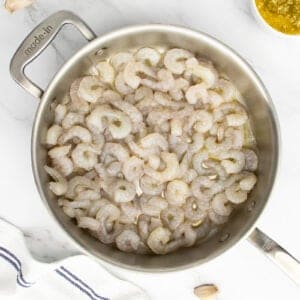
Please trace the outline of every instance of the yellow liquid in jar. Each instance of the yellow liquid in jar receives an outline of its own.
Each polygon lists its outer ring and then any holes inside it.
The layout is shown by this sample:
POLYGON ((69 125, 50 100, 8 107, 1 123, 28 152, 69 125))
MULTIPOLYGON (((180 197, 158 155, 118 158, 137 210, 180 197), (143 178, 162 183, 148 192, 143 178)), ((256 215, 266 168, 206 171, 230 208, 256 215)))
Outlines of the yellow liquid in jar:
POLYGON ((300 0, 255 0, 256 5, 260 14, 267 23, 276 30, 286 34, 295 35, 300 34, 300 0))

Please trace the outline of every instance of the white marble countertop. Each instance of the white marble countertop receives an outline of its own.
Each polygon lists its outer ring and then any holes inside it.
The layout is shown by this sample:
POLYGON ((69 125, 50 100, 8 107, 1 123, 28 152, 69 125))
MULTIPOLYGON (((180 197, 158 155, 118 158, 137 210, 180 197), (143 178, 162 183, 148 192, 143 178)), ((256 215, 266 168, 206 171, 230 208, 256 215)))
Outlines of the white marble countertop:
MULTIPOLYGON (((300 38, 283 39, 266 32, 259 27, 253 17, 250 8, 250 0, 212 0, 208 1, 190 0, 181 1, 177 0, 38 0, 34 7, 9 15, 4 9, 0 8, 0 131, 1 141, 0 145, 1 179, 0 216, 20 227, 26 233, 28 245, 34 256, 43 261, 50 261, 67 256, 76 252, 76 248, 68 242, 65 235, 50 217, 42 203, 35 187, 31 169, 30 152, 30 137, 37 101, 14 83, 9 75, 9 61, 20 42, 38 22, 50 14, 61 9, 68 9, 77 13, 100 35, 113 29, 131 24, 160 22, 183 25, 209 33, 238 51, 254 68, 262 78, 273 98, 280 119, 282 134, 282 158, 281 169, 276 187, 267 210, 258 225, 296 256, 300 257, 300 242, 299 238, 300 218, 300 202, 298 194, 300 167, 300 58, 300 38)), ((194 286, 204 283, 216 283, 221 291, 219 300, 300 299, 300 289, 246 241, 242 241, 234 248, 210 263, 193 269, 175 273, 155 275, 136 273, 109 267, 112 272, 139 285, 148 291, 152 299, 195 299, 192 292, 194 286)), ((44 86, 63 62, 85 42, 73 29, 66 29, 55 42, 28 70, 32 78, 44 86)))

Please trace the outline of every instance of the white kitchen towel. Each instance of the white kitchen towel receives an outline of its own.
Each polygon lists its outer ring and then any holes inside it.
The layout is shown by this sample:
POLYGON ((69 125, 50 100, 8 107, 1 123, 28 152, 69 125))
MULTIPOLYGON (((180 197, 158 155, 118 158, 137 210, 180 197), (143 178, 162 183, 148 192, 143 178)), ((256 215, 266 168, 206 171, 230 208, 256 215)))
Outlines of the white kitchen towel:
POLYGON ((30 254, 26 246, 23 234, 20 230, 8 223, 0 219, 0 299, 44 300, 45 299, 58 300, 62 299, 81 300, 140 300, 149 299, 145 292, 133 284, 117 278, 112 275, 95 261, 84 255, 77 255, 49 264, 36 261, 30 254))

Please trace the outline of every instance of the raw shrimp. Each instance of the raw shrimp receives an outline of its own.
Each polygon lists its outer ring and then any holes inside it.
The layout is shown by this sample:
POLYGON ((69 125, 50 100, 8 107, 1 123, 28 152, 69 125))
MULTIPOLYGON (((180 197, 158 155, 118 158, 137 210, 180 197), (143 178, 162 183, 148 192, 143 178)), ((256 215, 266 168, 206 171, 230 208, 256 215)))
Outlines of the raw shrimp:
POLYGON ((245 157, 243 152, 235 150, 229 150, 229 151, 221 153, 218 156, 218 158, 222 160, 221 163, 221 164, 225 169, 228 174, 239 173, 244 168, 245 162, 245 157))
POLYGON ((129 62, 125 67, 123 76, 125 81, 127 85, 134 89, 138 88, 142 80, 143 79, 136 74, 142 74, 148 76, 152 78, 156 78, 156 74, 155 73, 151 68, 140 62, 129 62))
POLYGON ((165 187, 164 184, 161 183, 156 180, 156 179, 146 175, 143 175, 140 180, 140 187, 144 194, 155 196, 161 194, 165 187))
POLYGON ((229 187, 225 190, 225 194, 228 200, 233 203, 235 204, 239 204, 245 202, 247 199, 247 191, 241 189, 241 186, 237 183, 235 183, 229 187))
POLYGON ((54 122, 57 124, 61 124, 61 123, 65 116, 67 112, 67 106, 62 104, 58 104, 55 109, 55 118, 54 122))
POLYGON ((192 57, 192 55, 189 51, 182 49, 175 48, 170 50, 165 54, 164 60, 164 64, 168 70, 169 69, 172 73, 180 75, 184 72, 186 67, 185 64, 185 60, 186 60, 192 57))
POLYGON ((175 230, 179 225, 183 223, 184 219, 184 212, 180 207, 174 206, 170 206, 170 204, 167 208, 161 211, 160 215, 163 225, 171 229, 171 230, 175 230))
POLYGON ((136 201, 132 201, 128 202, 124 202, 119 204, 120 205, 121 213, 119 221, 124 224, 136 224, 137 221, 140 214, 142 213, 140 207, 139 203, 136 201))
POLYGON ((213 186, 214 184, 214 180, 209 179, 207 176, 198 176, 192 181, 191 186, 191 192, 195 198, 196 197, 198 199, 202 199, 206 201, 208 201, 210 198, 211 194, 210 190, 213 186))
POLYGON ((193 142, 189 145, 188 150, 189 154, 191 155, 198 152, 203 148, 204 144, 204 138, 202 133, 198 132, 192 135, 192 138, 193 142))
POLYGON ((221 95, 217 93, 218 92, 212 90, 208 90, 208 97, 207 99, 213 109, 218 107, 218 106, 224 102, 224 100, 221 95))
POLYGON ((209 218, 214 224, 219 225, 226 223, 228 220, 228 216, 225 216, 219 215, 212 209, 210 209, 208 213, 209 218))
POLYGON ((99 210, 103 207, 111 202, 104 198, 99 199, 101 200, 96 200, 92 201, 90 206, 87 211, 87 215, 90 217, 95 218, 99 210))
POLYGON ((171 238, 171 231, 168 229, 163 227, 159 227, 157 228, 151 232, 148 238, 147 243, 148 245, 154 253, 159 254, 166 254, 167 252, 167 245, 171 238))
POLYGON ((216 213, 221 216, 228 216, 230 215, 232 211, 232 207, 225 193, 222 193, 215 195, 213 199, 212 198, 211 206, 212 208, 215 212, 216 213))
POLYGON ((159 148, 163 151, 167 151, 168 149, 168 143, 165 137, 162 135, 158 133, 152 133, 147 135, 143 138, 142 138, 140 142, 142 147, 145 148, 159 148))
POLYGON ((105 61, 100 61, 102 62, 97 63, 96 68, 97 70, 101 81, 105 83, 112 84, 115 78, 115 71, 114 69, 109 62, 105 61))
POLYGON ((90 170, 91 169, 97 164, 98 160, 98 156, 101 152, 101 149, 98 149, 90 144, 84 143, 79 143, 72 152, 71 156, 73 161, 77 166, 86 170, 90 170))
POLYGON ((77 208, 83 209, 87 209, 90 205, 90 201, 86 199, 70 201, 65 199, 59 199, 58 204, 61 206, 68 207, 76 209, 77 208))
POLYGON ((106 157, 107 156, 109 155, 115 157, 118 161, 123 162, 123 163, 129 159, 129 153, 127 149, 123 146, 121 144, 115 143, 106 143, 103 149, 102 154, 102 160, 104 161, 106 157))
POLYGON ((97 220, 93 218, 89 217, 79 217, 77 223, 77 225, 81 228, 83 228, 88 229, 93 231, 97 231, 100 225, 100 222, 97 220))
POLYGON ((122 168, 122 163, 118 161, 113 161, 109 163, 106 167, 106 168, 108 175, 113 177, 114 176, 119 176, 120 172, 121 174, 122 168))
POLYGON ((82 99, 87 102, 94 103, 102 96, 103 90, 103 86, 98 77, 96 76, 86 76, 81 79, 81 80, 79 84, 78 92, 78 96, 82 99))
POLYGON ((217 80, 217 73, 213 66, 203 62, 199 63, 199 62, 195 57, 188 59, 186 62, 186 66, 187 70, 191 72, 193 76, 200 78, 206 85, 209 88, 213 87, 216 84, 217 80))
POLYGON ((198 176, 197 172, 193 169, 188 169, 182 177, 182 180, 189 184, 198 176))
POLYGON ((173 180, 168 183, 166 188, 165 197, 168 202, 172 205, 179 206, 185 204, 186 199, 189 195, 189 187, 184 181, 180 180, 173 180))
POLYGON ((205 172, 204 164, 206 160, 207 161, 209 157, 208 152, 202 151, 193 155, 192 162, 193 167, 197 172, 200 175, 205 174, 206 170, 205 172))
POLYGON ((115 87, 117 91, 123 95, 128 95, 134 92, 134 89, 128 85, 125 81, 124 77, 124 73, 123 72, 119 72, 115 79, 115 87))
POLYGON ((170 127, 171 135, 173 136, 180 137, 183 133, 183 120, 181 119, 171 119, 170 122, 170 127))
POLYGON ((173 87, 169 91, 170 96, 176 101, 179 101, 183 99, 184 95, 184 93, 183 92, 187 90, 189 86, 189 82, 185 79, 181 77, 175 79, 173 87))
POLYGON ((68 183, 68 189, 66 193, 66 197, 70 199, 74 199, 78 194, 85 190, 97 190, 97 188, 96 184, 92 180, 87 178, 83 176, 74 176, 68 183))
POLYGON ((120 233, 116 238, 116 245, 121 251, 128 252, 134 252, 138 253, 143 251, 141 248, 146 249, 146 246, 142 243, 141 239, 135 231, 127 229, 126 229, 120 233))
POLYGON ((49 166, 44 166, 45 171, 56 181, 54 182, 50 182, 49 184, 49 188, 55 195, 59 196, 63 195, 67 192, 68 188, 68 184, 66 179, 64 178, 62 174, 53 168, 47 167, 49 166))
POLYGON ((239 93, 235 86, 228 80, 223 78, 219 79, 217 84, 216 87, 221 93, 223 99, 227 102, 237 99, 241 98, 240 97, 239 93))
POLYGON ((141 209, 144 214, 155 217, 159 217, 161 211, 167 208, 168 204, 168 202, 163 198, 159 196, 155 196, 148 199, 144 199, 146 198, 141 199, 141 209))
POLYGON ((251 191, 256 183, 257 182, 257 178, 254 174, 250 173, 240 180, 239 185, 242 190, 247 191, 251 191))
POLYGON ((188 103, 193 104, 195 104, 199 102, 200 100, 200 103, 207 103, 208 101, 208 95, 207 88, 206 84, 202 83, 201 84, 197 84, 189 87, 186 92, 185 95, 186 98, 188 103))
POLYGON ((209 207, 209 203, 206 201, 200 200, 193 197, 191 197, 187 199, 187 202, 185 208, 185 217, 189 220, 194 224, 194 223, 198 224, 203 221, 206 217, 208 212, 209 207))
POLYGON ((195 244, 197 238, 197 234, 196 232, 189 223, 185 222, 177 227, 174 232, 174 235, 175 241, 179 241, 180 246, 186 247, 190 247, 195 244))
POLYGON ((122 226, 118 223, 118 220, 120 216, 120 210, 115 205, 111 204, 107 204, 100 209, 97 214, 96 217, 100 224, 98 228, 97 235, 100 241, 104 243, 105 244, 110 244, 114 242, 116 237, 120 234, 122 230, 122 226))
POLYGON ((149 79, 147 78, 141 79, 141 84, 155 90, 163 92, 167 92, 173 88, 175 83, 172 73, 168 70, 164 69, 160 69, 157 74, 157 79, 155 80, 149 79))
POLYGON ((51 149, 48 153, 52 160, 52 162, 55 168, 59 170, 64 176, 67 176, 72 173, 73 169, 73 164, 70 158, 68 157, 67 156, 71 148, 71 145, 68 145, 64 146, 59 146, 51 149))
POLYGON ((127 52, 120 52, 116 54, 110 59, 111 66, 112 65, 116 71, 118 71, 122 70, 129 61, 133 60, 133 56, 131 53, 127 52))
POLYGON ((183 101, 182 103, 173 101, 169 95, 165 93, 157 91, 157 92, 154 93, 154 101, 155 101, 159 104, 163 106, 164 106, 176 109, 182 108, 184 105, 183 101))
POLYGON ((74 200, 77 201, 84 200, 88 200, 92 201, 99 200, 101 196, 99 191, 91 190, 84 190, 80 192, 76 195, 76 196, 74 200))
POLYGON ((143 174, 144 161, 136 156, 131 156, 130 158, 125 160, 124 162, 122 171, 126 179, 127 180, 131 182, 132 182, 139 179, 143 174))
POLYGON ((92 136, 89 130, 81 126, 77 125, 74 126, 66 130, 66 132, 61 135, 58 141, 60 142, 58 143, 64 144, 69 141, 77 142, 78 144, 78 140, 84 143, 91 143, 92 139, 92 136))
POLYGON ((161 161, 159 156, 154 154, 153 154, 149 156, 148 159, 148 164, 151 168, 156 170, 160 167, 161 161))
POLYGON ((213 113, 215 122, 219 122, 225 119, 228 125, 228 126, 232 126, 236 127, 241 126, 248 120, 248 116, 245 110, 241 104, 236 101, 235 101, 224 103, 215 108, 213 113))
POLYGON ((62 127, 65 129, 70 129, 70 128, 75 126, 76 125, 83 125, 84 123, 84 117, 82 114, 73 112, 68 112, 65 116, 62 121, 62 127))
POLYGON ((156 66, 159 62, 161 58, 160 55, 160 53, 156 50, 152 48, 146 47, 139 49, 135 54, 135 59, 151 66, 156 66))
POLYGON ((46 144, 51 145, 56 145, 58 142, 58 140, 61 135, 63 131, 62 127, 56 124, 55 124, 50 127, 49 128, 46 135, 46 144))
POLYGON ((113 197, 115 202, 119 203, 124 202, 128 202, 133 200, 136 194, 135 185, 125 180, 120 180, 122 179, 118 180, 114 183, 112 188, 113 190, 113 197))
POLYGON ((105 92, 104 91, 103 97, 107 96, 108 92, 110 94, 114 93, 118 95, 120 97, 111 98, 109 102, 111 104, 118 109, 122 111, 126 114, 128 115, 132 122, 132 123, 136 125, 135 131, 137 131, 138 127, 143 120, 143 117, 140 111, 133 105, 127 102, 123 101, 119 95, 115 92, 109 90, 105 92))
POLYGON ((187 130, 185 131, 195 130, 196 132, 200 132, 204 133, 208 131, 209 131, 213 124, 213 119, 212 115, 208 112, 204 110, 195 110, 191 115, 188 121, 185 129, 187 130))
POLYGON ((140 145, 134 142, 132 136, 128 136, 126 140, 127 140, 127 142, 128 146, 133 153, 142 158, 146 158, 145 159, 151 155, 156 154, 157 154, 157 148, 144 148, 140 145))
POLYGON ((82 79, 80 78, 78 79, 76 79, 71 85, 70 90, 71 106, 71 110, 85 114, 89 112, 89 103, 88 103, 78 95, 78 92, 80 84, 82 79))
POLYGON ((103 121, 104 117, 108 119, 108 127, 110 132, 114 138, 119 139, 126 137, 131 131, 132 126, 129 117, 124 113, 120 111, 111 109, 108 105, 101 105, 96 107, 86 119, 87 125, 89 129, 93 132, 103 132, 105 128, 103 121))
POLYGON ((145 169, 145 174, 162 183, 175 179, 179 170, 179 164, 177 156, 173 153, 163 152, 161 154, 161 158, 166 165, 165 169, 161 171, 154 170, 150 168, 150 167, 146 165, 144 171, 145 169))
POLYGON ((242 152, 244 153, 245 161, 245 167, 244 165, 245 170, 252 171, 256 171, 256 170, 258 166, 258 158, 256 154, 253 150, 249 149, 243 149, 242 152))

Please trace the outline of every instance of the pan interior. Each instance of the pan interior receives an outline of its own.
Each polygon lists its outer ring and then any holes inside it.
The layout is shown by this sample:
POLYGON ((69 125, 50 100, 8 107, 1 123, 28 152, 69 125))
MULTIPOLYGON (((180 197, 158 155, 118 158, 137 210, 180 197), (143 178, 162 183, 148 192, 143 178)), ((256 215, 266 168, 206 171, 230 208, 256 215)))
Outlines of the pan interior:
POLYGON ((147 271, 166 271, 178 269, 203 263, 222 253, 242 238, 250 230, 261 213, 268 199, 274 180, 277 167, 278 155, 278 131, 271 101, 262 84, 250 67, 236 54, 230 49, 214 39, 204 34, 195 32, 188 29, 170 26, 158 25, 146 25, 126 28, 119 30, 98 38, 83 48, 68 61, 53 79, 44 95, 37 111, 32 140, 32 155, 35 178, 41 197, 57 221, 79 246, 88 253, 98 258, 117 265, 131 269, 147 271), (47 154, 43 143, 47 129, 53 118, 50 104, 56 99, 61 99, 63 95, 67 93, 71 82, 84 74, 93 62, 103 59, 118 51, 149 46, 168 48, 177 47, 187 49, 213 62, 218 71, 227 74, 242 94, 247 104, 253 127, 256 136, 259 155, 258 182, 245 204, 239 208, 228 223, 218 232, 204 243, 198 246, 183 249, 165 256, 128 254, 111 247, 104 245, 79 228, 63 213, 56 200, 47 187, 48 178, 43 168, 46 163, 47 154))

